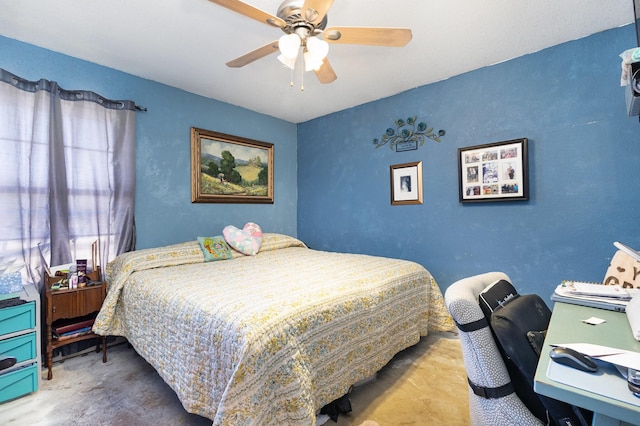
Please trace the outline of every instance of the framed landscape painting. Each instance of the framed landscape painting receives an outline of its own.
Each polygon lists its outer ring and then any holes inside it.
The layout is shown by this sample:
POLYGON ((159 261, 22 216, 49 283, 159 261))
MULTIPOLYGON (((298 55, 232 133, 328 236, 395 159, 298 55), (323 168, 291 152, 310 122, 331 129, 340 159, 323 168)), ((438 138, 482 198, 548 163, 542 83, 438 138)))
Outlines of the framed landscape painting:
POLYGON ((274 203, 273 176, 273 159, 274 149, 273 144, 239 137, 193 127, 191 131, 191 169, 192 203, 274 203))

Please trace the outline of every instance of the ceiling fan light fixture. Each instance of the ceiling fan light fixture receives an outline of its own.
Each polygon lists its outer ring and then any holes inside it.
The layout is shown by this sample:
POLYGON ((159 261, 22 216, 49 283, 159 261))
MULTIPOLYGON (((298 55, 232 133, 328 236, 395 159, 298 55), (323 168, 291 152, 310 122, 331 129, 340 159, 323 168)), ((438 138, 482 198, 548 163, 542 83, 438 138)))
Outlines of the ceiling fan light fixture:
POLYGON ((324 60, 328 54, 329 46, 327 42, 323 40, 319 39, 315 37, 309 37, 306 42, 306 48, 304 53, 305 71, 318 70, 322 65, 324 60))
POLYGON ((313 58, 321 61, 328 55, 329 49, 329 45, 327 42, 316 37, 308 37, 306 44, 307 50, 313 57, 313 58))
POLYGON ((300 37, 296 34, 287 34, 280 37, 278 46, 281 53, 285 58, 295 60, 298 54, 301 45, 301 41, 300 37))
POLYGON ((310 71, 319 69, 323 62, 322 58, 319 60, 307 51, 304 54, 305 71, 310 71))
POLYGON ((284 66, 292 70, 295 68, 296 58, 289 58, 285 57, 282 53, 277 58, 284 66))

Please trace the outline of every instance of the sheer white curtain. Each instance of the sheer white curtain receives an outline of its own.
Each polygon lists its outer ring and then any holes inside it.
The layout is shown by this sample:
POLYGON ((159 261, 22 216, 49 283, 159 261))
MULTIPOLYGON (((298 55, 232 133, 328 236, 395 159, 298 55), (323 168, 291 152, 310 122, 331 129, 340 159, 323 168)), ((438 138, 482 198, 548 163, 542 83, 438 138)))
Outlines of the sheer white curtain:
POLYGON ((111 101, 89 91, 70 91, 60 88, 56 83, 42 79, 38 82, 26 81, 0 68, 0 142, 3 154, 0 169, 0 259, 3 265, 24 263, 23 278, 42 286, 42 268, 38 245, 52 266, 68 263, 76 259, 88 259, 91 266, 91 244, 98 239, 100 246, 98 264, 104 265, 122 252, 133 250, 135 246, 134 199, 135 193, 135 104, 131 101, 111 101))

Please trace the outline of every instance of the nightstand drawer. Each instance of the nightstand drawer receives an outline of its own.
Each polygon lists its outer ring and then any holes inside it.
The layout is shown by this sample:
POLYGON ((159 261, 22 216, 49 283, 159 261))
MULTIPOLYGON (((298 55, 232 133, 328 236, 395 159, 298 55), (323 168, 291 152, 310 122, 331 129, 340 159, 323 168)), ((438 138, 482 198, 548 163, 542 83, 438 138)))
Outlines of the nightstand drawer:
POLYGON ((38 389, 38 372, 37 363, 6 373, 0 374, 0 403, 22 396, 35 391, 38 389))
POLYGON ((29 302, 19 305, 0 309, 0 333, 3 335, 8 334, 27 329, 32 329, 36 327, 35 302, 29 302))
POLYGON ((36 332, 32 332, 28 334, 15 337, 0 341, 0 359, 6 357, 14 357, 17 359, 17 363, 37 358, 37 349, 36 332))
POLYGON ((51 304, 50 308, 51 314, 51 321, 55 321, 59 319, 64 319, 73 318, 86 315, 100 310, 104 297, 104 290, 102 285, 69 290, 58 290, 50 292, 51 304))

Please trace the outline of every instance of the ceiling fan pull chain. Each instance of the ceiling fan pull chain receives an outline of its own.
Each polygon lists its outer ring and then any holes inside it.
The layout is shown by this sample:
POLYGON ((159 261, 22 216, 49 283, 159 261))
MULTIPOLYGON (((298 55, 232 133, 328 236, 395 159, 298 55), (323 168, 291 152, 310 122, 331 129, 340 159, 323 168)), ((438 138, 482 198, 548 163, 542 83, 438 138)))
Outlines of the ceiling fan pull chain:
POLYGON ((294 85, 293 77, 294 69, 290 69, 290 87, 293 87, 294 85))
POLYGON ((301 86, 300 90, 303 92, 304 90, 304 71, 305 73, 304 64, 304 60, 303 62, 303 66, 299 67, 300 68, 301 86))

